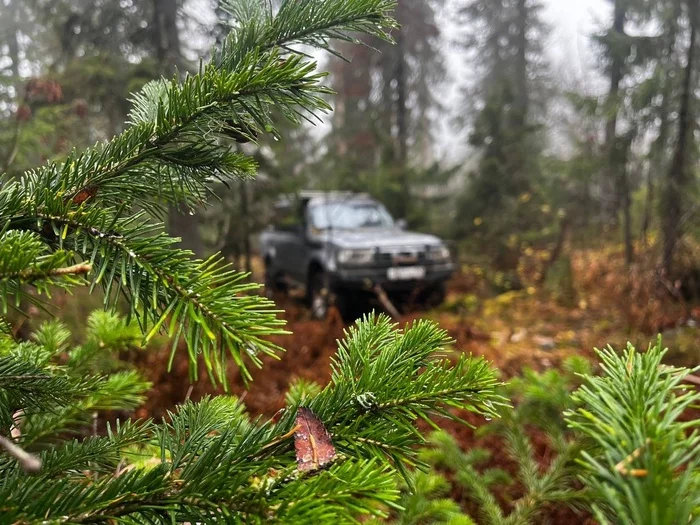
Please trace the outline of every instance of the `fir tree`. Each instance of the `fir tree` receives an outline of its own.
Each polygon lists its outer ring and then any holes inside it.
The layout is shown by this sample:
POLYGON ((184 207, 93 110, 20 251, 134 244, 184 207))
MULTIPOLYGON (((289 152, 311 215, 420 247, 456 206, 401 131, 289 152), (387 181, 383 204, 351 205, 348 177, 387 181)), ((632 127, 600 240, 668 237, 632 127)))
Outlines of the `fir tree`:
MULTIPOLYGON (((530 524, 549 523, 550 511, 557 517, 564 506, 590 512, 600 524, 618 523, 627 525, 697 523, 700 512, 700 487, 698 483, 699 447, 698 420, 687 414, 687 409, 696 406, 700 395, 692 385, 683 383, 690 370, 661 365, 665 352, 659 341, 641 354, 630 345, 621 354, 610 348, 600 352, 602 375, 594 375, 589 363, 583 358, 570 358, 563 365, 563 371, 551 370, 540 374, 526 368, 522 377, 512 380, 506 388, 516 408, 504 413, 503 418, 478 428, 477 433, 497 433, 504 438, 504 451, 515 468, 514 477, 501 468, 488 466, 492 451, 479 448, 462 449, 462 444, 445 431, 435 432, 419 456, 436 469, 428 473, 415 472, 413 486, 402 494, 402 510, 396 511, 396 523, 464 523, 462 502, 482 524, 530 524), (529 439, 533 429, 546 432, 549 442, 546 462, 537 461, 536 444, 529 439), (450 485, 463 488, 451 492, 460 499, 453 501, 443 498, 450 485)), ((579 519, 567 523, 585 522, 582 514, 579 519)), ((497 457, 499 466, 504 458, 497 457)))
POLYGON ((466 190, 458 200, 457 221, 457 235, 469 234, 490 252, 498 266, 512 270, 513 250, 503 240, 541 227, 532 220, 540 215, 537 211, 542 202, 537 197, 542 141, 538 133, 547 104, 546 63, 542 46, 547 30, 542 20, 542 4, 535 0, 470 0, 462 4, 463 36, 462 43, 471 68, 477 72, 478 80, 464 86, 465 103, 458 120, 468 125, 470 145, 478 149, 481 154, 477 168, 469 177, 466 190))
POLYGON ((700 488, 698 474, 700 463, 700 438, 697 419, 681 420, 686 409, 697 405, 700 394, 682 383, 690 370, 661 365, 665 354, 660 339, 646 353, 640 353, 631 345, 620 355, 611 348, 598 352, 605 374, 600 377, 587 377, 583 386, 573 394, 573 400, 579 406, 566 412, 568 425, 595 443, 582 452, 580 461, 585 469, 581 479, 592 492, 592 509, 597 520, 602 524, 642 525, 656 523, 698 523, 700 519, 700 488))
MULTIPOLYGON (((351 329, 339 346, 330 383, 322 391, 300 384, 289 396, 290 405, 275 420, 250 419, 237 398, 221 397, 183 404, 161 423, 127 420, 85 437, 80 431, 86 415, 102 408, 134 407, 145 386, 136 379, 118 381, 119 374, 105 377, 83 362, 88 347, 70 352, 64 348, 65 334, 60 325, 48 325, 33 344, 15 342, 6 322, 2 324, 0 363, 0 447, 0 523, 269 523, 352 522, 362 515, 382 516, 399 501, 396 472, 409 479, 408 468, 419 463, 414 446, 424 441, 414 422, 437 415, 454 418, 451 408, 468 409, 494 417, 501 398, 494 393, 498 380, 485 362, 462 356, 453 363, 439 354, 448 341, 445 333, 430 322, 417 322, 401 331, 384 317, 370 317, 351 329), (295 463, 293 437, 298 409, 302 404, 315 414, 331 435, 337 458, 322 471, 301 472, 295 463), (108 384, 118 399, 108 405, 92 400, 108 384), (55 414, 68 414, 63 423, 55 424, 55 414)), ((0 303, 3 313, 32 304, 43 305, 52 289, 70 289, 81 284, 103 288, 107 310, 121 300, 129 304, 129 323, 137 323, 146 341, 163 331, 173 339, 173 354, 184 340, 194 375, 202 361, 214 382, 225 384, 227 366, 236 365, 245 376, 250 365, 261 365, 260 354, 278 355, 280 349, 267 341, 266 335, 284 332, 272 305, 217 255, 203 261, 178 248, 157 221, 174 204, 190 210, 208 198, 211 184, 254 176, 255 163, 220 139, 235 132, 251 138, 274 131, 270 115, 273 108, 293 121, 311 118, 328 107, 316 64, 293 46, 303 44, 327 50, 332 39, 355 41, 355 32, 390 38, 392 0, 286 0, 274 14, 262 0, 238 0, 225 3, 234 20, 223 44, 195 75, 152 82, 134 96, 127 130, 110 141, 31 170, 15 181, 5 180, 0 191, 0 303)))
POLYGON ((696 126, 697 114, 695 109, 697 98, 695 87, 696 83, 698 47, 698 27, 700 27, 700 11, 697 2, 690 0, 685 3, 690 34, 686 54, 686 62, 683 73, 676 141, 674 146, 662 201, 663 205, 662 228, 664 237, 662 266, 667 276, 673 277, 675 252, 683 233, 683 211, 685 207, 686 194, 693 186, 694 177, 692 172, 693 144, 692 135, 696 126))
POLYGON ((415 195, 414 167, 425 168, 430 161, 435 138, 434 133, 442 107, 436 96, 436 90, 446 76, 440 46, 441 30, 436 18, 445 4, 444 0, 419 2, 402 0, 397 2, 395 15, 403 30, 396 33, 396 45, 366 38, 367 42, 382 52, 378 53, 342 46, 340 50, 353 55, 353 64, 339 59, 331 63, 333 73, 332 86, 338 93, 336 101, 338 111, 334 114, 330 142, 333 148, 328 155, 334 173, 341 174, 334 183, 342 188, 370 192, 387 203, 394 215, 408 220, 414 211, 410 201, 415 195), (356 61, 363 65, 356 68, 356 61))
MULTIPOLYGON (((459 492, 474 510, 472 515, 479 523, 496 525, 515 524, 519 525, 547 523, 547 509, 562 507, 581 508, 586 500, 586 493, 575 484, 578 469, 574 462, 584 443, 567 429, 561 411, 574 406, 570 393, 578 383, 574 374, 590 373, 590 366, 582 358, 572 358, 563 363, 564 371, 552 370, 540 374, 528 369, 507 384, 507 394, 513 401, 514 409, 504 412, 503 418, 487 424, 476 431, 480 434, 498 435, 503 439, 503 454, 497 456, 487 449, 474 448, 464 451, 457 440, 444 430, 433 433, 428 446, 421 450, 420 457, 440 471, 449 472, 452 485, 462 488, 459 492), (533 428, 547 436, 551 459, 545 469, 538 460, 531 436, 533 428), (513 476, 501 468, 487 465, 493 459, 503 460, 504 454, 516 467, 513 476)), ((433 508, 427 500, 431 499, 431 493, 447 481, 435 472, 430 472, 431 477, 421 478, 422 484, 417 484, 415 494, 405 497, 410 501, 401 515, 406 523, 415 513, 433 508)), ((442 502, 436 509, 451 509, 447 502, 442 502)))

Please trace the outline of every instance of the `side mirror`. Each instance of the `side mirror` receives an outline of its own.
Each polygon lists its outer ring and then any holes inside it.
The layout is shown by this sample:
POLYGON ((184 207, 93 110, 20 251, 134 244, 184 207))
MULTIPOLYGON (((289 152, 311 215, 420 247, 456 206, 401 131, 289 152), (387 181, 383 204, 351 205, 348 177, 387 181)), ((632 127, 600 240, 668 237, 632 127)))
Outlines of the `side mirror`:
POLYGON ((396 221, 396 224, 399 229, 403 230, 407 229, 407 223, 406 219, 400 219, 396 221))

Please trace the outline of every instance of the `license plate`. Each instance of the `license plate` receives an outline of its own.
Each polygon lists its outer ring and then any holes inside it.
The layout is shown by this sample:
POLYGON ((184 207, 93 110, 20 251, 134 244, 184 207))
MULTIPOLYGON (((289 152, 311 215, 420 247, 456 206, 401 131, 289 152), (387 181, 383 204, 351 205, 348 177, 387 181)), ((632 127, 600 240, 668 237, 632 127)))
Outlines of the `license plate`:
POLYGON ((415 266, 417 267, 395 267, 389 268, 387 272, 387 276, 389 280, 417 280, 425 278, 425 267, 415 266))

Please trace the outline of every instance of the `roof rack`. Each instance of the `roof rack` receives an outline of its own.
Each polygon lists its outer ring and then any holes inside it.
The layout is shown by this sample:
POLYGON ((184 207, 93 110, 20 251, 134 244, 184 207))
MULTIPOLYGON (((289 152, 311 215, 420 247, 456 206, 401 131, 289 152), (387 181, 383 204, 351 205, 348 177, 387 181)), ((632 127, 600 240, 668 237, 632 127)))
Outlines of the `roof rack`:
POLYGON ((280 195, 275 202, 275 206, 280 207, 290 206, 295 203, 300 201, 323 200, 343 200, 372 198, 369 194, 363 192, 359 193, 350 191, 331 191, 309 190, 302 190, 296 193, 280 195))
POLYGON ((368 193, 361 193, 350 191, 329 191, 307 190, 303 190, 298 193, 299 198, 304 199, 317 199, 328 198, 335 199, 340 198, 369 197, 368 193))

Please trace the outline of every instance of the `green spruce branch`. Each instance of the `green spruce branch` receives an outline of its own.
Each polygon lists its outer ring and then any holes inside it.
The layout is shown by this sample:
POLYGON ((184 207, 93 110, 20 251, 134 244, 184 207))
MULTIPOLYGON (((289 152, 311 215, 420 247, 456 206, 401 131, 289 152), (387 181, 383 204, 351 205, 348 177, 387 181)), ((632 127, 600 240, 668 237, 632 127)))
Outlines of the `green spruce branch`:
POLYGON ((202 357, 213 381, 225 384, 229 359, 249 378, 248 364, 260 365, 260 354, 276 355, 282 349, 268 342, 264 336, 284 333, 273 304, 255 293, 258 287, 244 283, 245 275, 235 271, 218 256, 202 261, 175 247, 176 239, 168 237, 154 220, 161 216, 168 205, 183 205, 191 209, 205 203, 213 183, 254 176, 256 166, 252 159, 231 149, 229 136, 232 131, 253 140, 261 133, 275 133, 271 116, 273 108, 295 122, 331 109, 324 98, 330 91, 320 83, 324 75, 316 72, 316 63, 293 47, 306 44, 329 50, 331 39, 357 41, 352 32, 361 31, 386 39, 396 23, 388 16, 394 3, 387 0, 316 0, 297 5, 285 1, 274 16, 259 0, 227 3, 226 7, 236 18, 222 48, 214 51, 214 59, 195 74, 152 82, 133 97, 128 129, 108 142, 71 155, 63 162, 51 162, 24 174, 19 180, 4 184, 0 191, 0 224, 6 225, 0 237, 0 247, 18 233, 32 235, 48 256, 57 258, 47 270, 26 268, 35 262, 16 258, 16 272, 0 272, 6 283, 0 293, 5 311, 10 297, 19 308, 24 300, 38 302, 36 295, 25 292, 23 285, 30 284, 45 295, 55 285, 67 288, 81 283, 68 270, 58 270, 59 253, 63 266, 79 269, 92 265, 91 284, 104 286, 106 306, 112 307, 119 296, 125 297, 148 337, 164 328, 173 341, 173 353, 182 339, 187 344, 193 377, 197 374, 198 358, 202 357))
POLYGON ((688 408, 697 406, 700 393, 682 382, 691 370, 663 366, 662 361, 665 352, 659 339, 647 352, 639 353, 630 344, 620 356, 611 348, 597 352, 602 362, 603 376, 587 377, 585 383, 573 396, 577 407, 567 412, 567 421, 570 426, 588 438, 594 445, 582 452, 580 461, 585 470, 581 477, 584 483, 592 489, 595 497, 592 505, 596 518, 602 523, 644 524, 659 523, 697 523, 700 519, 700 490, 697 473, 700 462, 700 430, 696 418, 685 421, 680 418, 688 408))
POLYGON ((75 466, 69 476, 47 467, 31 478, 20 477, 16 464, 2 475, 11 477, 12 483, 0 483, 0 501, 6 501, 4 510, 9 519, 29 522, 40 517, 60 523, 87 523, 139 519, 187 521, 225 521, 302 523, 312 519, 334 519, 351 523, 361 514, 384 516, 387 508, 394 508, 399 494, 393 469, 405 470, 403 465, 419 463, 415 446, 424 440, 415 429, 416 420, 442 414, 447 406, 477 411, 489 402, 496 406, 502 402, 494 390, 498 384, 494 372, 477 359, 451 377, 470 395, 457 399, 440 397, 440 383, 429 371, 433 362, 441 363, 445 333, 430 322, 420 322, 401 332, 385 317, 364 319, 348 336, 334 366, 346 370, 350 361, 364 386, 351 388, 345 379, 335 380, 321 391, 301 399, 320 416, 330 432, 340 457, 325 471, 310 475, 297 472, 292 436, 298 404, 291 404, 277 421, 248 418, 240 401, 230 397, 206 398, 198 403, 186 402, 159 424, 126 425, 104 436, 62 444, 41 456, 44 465, 70 464, 71 459, 92 473, 87 480, 75 466), (386 367, 400 371, 393 378, 413 377, 416 390, 428 385, 435 394, 422 396, 420 401, 407 401, 406 391, 382 390, 382 374, 386 367), (126 469, 118 468, 123 458, 133 458, 135 453, 154 458, 154 462, 126 469), (25 507, 23 497, 42 485, 51 486, 25 507), (367 340, 383 341, 381 353, 369 350, 360 343, 367 340), (383 408, 366 403, 373 391, 387 407, 383 408), (414 356, 406 358, 407 348, 413 348, 414 356), (156 448, 154 457, 148 450, 154 444, 156 448))

